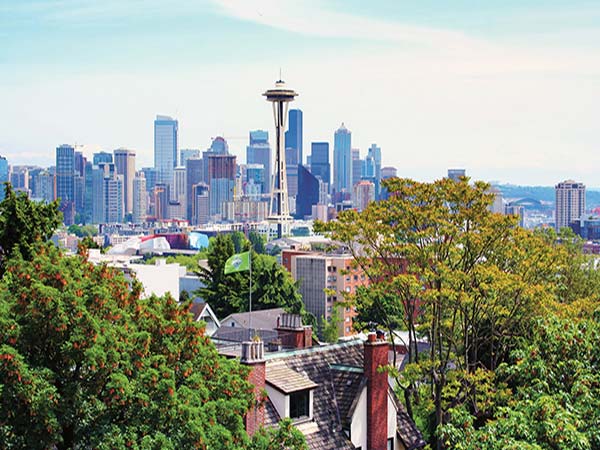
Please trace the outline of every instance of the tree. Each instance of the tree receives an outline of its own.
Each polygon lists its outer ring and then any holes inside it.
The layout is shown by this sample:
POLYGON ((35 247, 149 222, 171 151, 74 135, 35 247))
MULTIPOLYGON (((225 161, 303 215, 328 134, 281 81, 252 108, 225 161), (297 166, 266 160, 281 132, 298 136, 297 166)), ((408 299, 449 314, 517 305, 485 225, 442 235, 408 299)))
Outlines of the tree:
POLYGON ((512 394, 497 411, 494 417, 481 426, 477 426, 469 412, 463 408, 452 409, 450 422, 441 429, 442 437, 449 447, 468 450, 504 448, 549 450, 558 448, 567 449, 600 449, 600 384, 600 347, 596 344, 600 338, 600 326, 597 313, 595 318, 589 318, 577 321, 550 316, 537 322, 532 342, 524 340, 512 354, 510 360, 498 369, 497 383, 503 383, 510 388, 512 394))
POLYGON ((0 203, 0 276, 4 273, 6 260, 11 257, 17 247, 22 256, 26 259, 30 258, 38 241, 44 242, 50 239, 55 231, 62 222, 62 215, 58 210, 58 200, 51 203, 33 202, 29 200, 26 193, 16 193, 8 182, 5 186, 5 197, 0 203))
POLYGON ((6 274, 0 282, 0 447, 17 449, 130 448, 150 449, 201 448, 222 449, 275 448, 258 445, 268 433, 255 443, 246 435, 242 418, 254 401, 252 388, 247 381, 248 369, 237 362, 220 357, 203 330, 203 325, 193 321, 189 311, 190 303, 181 306, 170 296, 140 299, 140 283, 129 284, 121 273, 104 265, 95 266, 87 262, 84 256, 66 257, 53 245, 38 245, 29 262, 17 252, 6 266, 6 274))
POLYGON ((341 305, 334 305, 331 316, 328 321, 325 317, 321 317, 321 325, 323 340, 324 342, 333 343, 337 343, 339 336, 340 324, 342 323, 343 319, 340 312, 341 305))
POLYGON ((90 237, 94 236, 98 234, 98 228, 93 225, 82 225, 72 224, 67 228, 68 232, 74 234, 79 237, 90 237))
POLYGON ((265 244, 265 240, 262 235, 255 231, 250 231, 248 237, 251 244, 252 249, 258 254, 262 254, 266 253, 265 244))
POLYGON ((530 336, 534 320, 558 304, 557 276, 573 265, 565 248, 556 244, 549 235, 539 232, 533 233, 516 226, 515 218, 491 213, 489 208, 493 198, 486 183, 477 182, 472 185, 464 178, 457 182, 446 178, 432 183, 421 183, 406 179, 388 179, 383 183, 390 193, 389 200, 370 204, 364 212, 346 211, 339 214, 337 222, 317 223, 316 229, 327 232, 334 240, 342 242, 353 252, 355 262, 369 278, 371 284, 346 298, 357 303, 358 322, 364 325, 374 320, 391 332, 400 327, 408 331, 408 360, 418 368, 399 378, 408 410, 412 413, 413 403, 421 402, 430 421, 430 434, 439 450, 444 444, 435 438, 435 431, 446 422, 449 409, 466 403, 474 415, 483 421, 491 413, 478 391, 480 378, 473 375, 482 368, 493 371, 507 359, 519 336, 530 336), (429 353, 421 356, 417 351, 417 335, 426 337, 430 345, 429 353), (445 395, 451 382, 457 389, 449 402, 445 395), (422 377, 414 380, 414 373, 422 377))
MULTIPOLYGON (((205 287, 198 289, 198 295, 207 302, 219 317, 225 317, 229 314, 248 311, 249 307, 249 272, 241 272, 224 275, 224 268, 226 260, 235 253, 233 241, 230 235, 217 235, 210 243, 207 255, 208 268, 200 267, 197 274, 205 287)), ((289 273, 273 257, 252 252, 251 256, 252 272, 252 306, 253 310, 281 307, 291 312, 306 315, 303 303, 296 284, 289 273)), ((242 251, 248 251, 249 244, 247 240, 242 247, 242 251)))

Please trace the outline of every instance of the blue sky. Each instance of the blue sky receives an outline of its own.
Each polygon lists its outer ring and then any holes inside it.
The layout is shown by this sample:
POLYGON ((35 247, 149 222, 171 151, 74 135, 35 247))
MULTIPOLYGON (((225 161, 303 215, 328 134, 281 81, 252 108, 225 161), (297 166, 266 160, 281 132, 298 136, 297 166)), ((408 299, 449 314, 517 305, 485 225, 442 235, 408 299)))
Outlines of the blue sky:
POLYGON ((0 0, 0 152, 16 163, 52 163, 55 146, 64 143, 86 144, 88 151, 126 147, 137 149, 139 166, 152 164, 152 122, 155 114, 169 114, 179 118, 181 147, 207 148, 211 137, 222 134, 230 138, 230 147, 243 161, 248 129, 272 129, 271 111, 260 95, 277 77, 281 66, 285 80, 300 93, 296 105, 305 112, 305 155, 311 140, 330 140, 342 120, 353 133, 353 145, 364 152, 373 141, 382 147, 384 164, 398 167, 400 175, 429 180, 443 175, 448 167, 464 166, 474 178, 532 184, 552 184, 567 177, 599 187, 600 155, 600 3, 588 1, 463 1, 256 0, 172 1, 0 0))

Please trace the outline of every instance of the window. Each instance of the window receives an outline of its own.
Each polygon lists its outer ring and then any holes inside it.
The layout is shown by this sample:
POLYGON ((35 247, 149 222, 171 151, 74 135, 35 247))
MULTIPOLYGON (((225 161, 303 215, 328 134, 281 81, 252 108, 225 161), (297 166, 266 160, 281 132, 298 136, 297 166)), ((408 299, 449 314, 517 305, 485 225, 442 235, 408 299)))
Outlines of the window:
POLYGON ((345 322, 350 322, 350 317, 346 317, 345 320, 345 322))
POLYGON ((290 394, 290 418, 295 419, 309 416, 309 390, 304 390, 290 394))
POLYGON ((393 450, 394 448, 394 438, 388 438, 387 445, 387 450, 393 450))
POLYGON ((345 329, 346 333, 350 333, 350 327, 346 327, 345 329))

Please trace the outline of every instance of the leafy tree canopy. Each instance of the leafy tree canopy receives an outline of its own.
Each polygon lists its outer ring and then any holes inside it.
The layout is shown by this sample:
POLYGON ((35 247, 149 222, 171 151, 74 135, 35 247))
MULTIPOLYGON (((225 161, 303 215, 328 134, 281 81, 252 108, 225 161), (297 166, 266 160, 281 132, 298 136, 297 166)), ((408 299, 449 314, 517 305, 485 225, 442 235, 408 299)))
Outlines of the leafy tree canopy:
POLYGON ((467 178, 457 181, 445 179, 426 184, 398 178, 383 182, 390 195, 388 200, 371 203, 363 212, 345 211, 339 214, 337 221, 316 224, 316 229, 327 233, 353 251, 355 262, 369 278, 370 284, 345 297, 356 304, 359 327, 374 321, 391 333, 399 328, 408 331, 407 344, 409 368, 397 378, 410 414, 415 413, 438 450, 444 446, 435 431, 448 420, 451 410, 464 405, 479 423, 495 415, 493 396, 500 395, 494 388, 496 369, 508 360, 520 339, 532 339, 537 319, 550 313, 571 317, 581 316, 594 310, 600 297, 600 282, 594 267, 582 257, 577 239, 571 235, 556 236, 553 232, 525 230, 517 226, 514 217, 491 213, 490 207, 494 197, 488 184, 481 182, 470 184, 467 178), (417 353, 417 339, 424 336, 429 343, 429 352, 417 353))
POLYGON ((58 210, 58 200, 47 204, 43 202, 33 202, 29 200, 26 193, 16 193, 8 182, 5 186, 5 197, 0 203, 0 275, 4 273, 7 259, 11 257, 17 247, 25 259, 29 259, 32 255, 37 241, 45 242, 51 238, 54 232, 62 222, 62 215, 58 210))
POLYGON ((94 236, 98 234, 98 228, 93 225, 82 225, 72 224, 67 228, 68 232, 74 234, 79 237, 90 237, 94 236))
MULTIPOLYGON (((199 267, 198 275, 205 286, 197 292, 211 307, 219 317, 225 317, 229 314, 248 311, 249 307, 249 272, 241 272, 224 275, 224 268, 226 260, 235 253, 233 238, 225 233, 214 238, 210 243, 207 256, 208 268, 199 267)), ((254 310, 282 307, 291 312, 306 315, 302 301, 296 284, 289 273, 272 256, 256 254, 253 250, 251 257, 252 271, 252 306, 254 310)), ((246 252, 249 248, 249 242, 245 241, 240 250, 246 252)), ((312 319, 307 322, 312 324, 312 319)))
POLYGON ((188 304, 181 306, 170 297, 140 299, 140 285, 136 283, 131 287, 121 273, 107 267, 90 265, 82 256, 65 257, 52 245, 39 245, 30 262, 17 253, 7 265, 7 271, 0 283, 0 447, 20 449, 125 448, 163 449, 168 448, 263 449, 262 442, 276 432, 260 433, 261 439, 253 443, 246 434, 242 419, 254 400, 246 369, 236 361, 222 358, 204 334, 202 325, 192 321, 188 304))

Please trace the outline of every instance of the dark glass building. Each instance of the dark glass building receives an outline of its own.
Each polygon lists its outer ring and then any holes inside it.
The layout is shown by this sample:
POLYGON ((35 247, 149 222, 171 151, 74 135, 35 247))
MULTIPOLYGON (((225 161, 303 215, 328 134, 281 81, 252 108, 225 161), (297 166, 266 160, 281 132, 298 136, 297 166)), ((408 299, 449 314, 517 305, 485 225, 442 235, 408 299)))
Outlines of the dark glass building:
POLYGON ((288 116, 288 130, 285 134, 286 162, 290 165, 294 165, 303 164, 303 115, 301 110, 297 109, 290 109, 288 116), (288 149, 294 149, 289 152, 288 149))
POLYGON ((325 183, 330 184, 330 179, 331 169, 329 157, 329 142, 313 142, 311 145, 311 156, 310 158, 311 162, 310 167, 313 175, 320 178, 325 183))
POLYGON ((296 218, 303 219, 307 216, 312 216, 312 206, 318 204, 319 200, 319 181, 316 176, 311 173, 307 168, 302 165, 298 165, 298 192, 296 198, 296 218))

